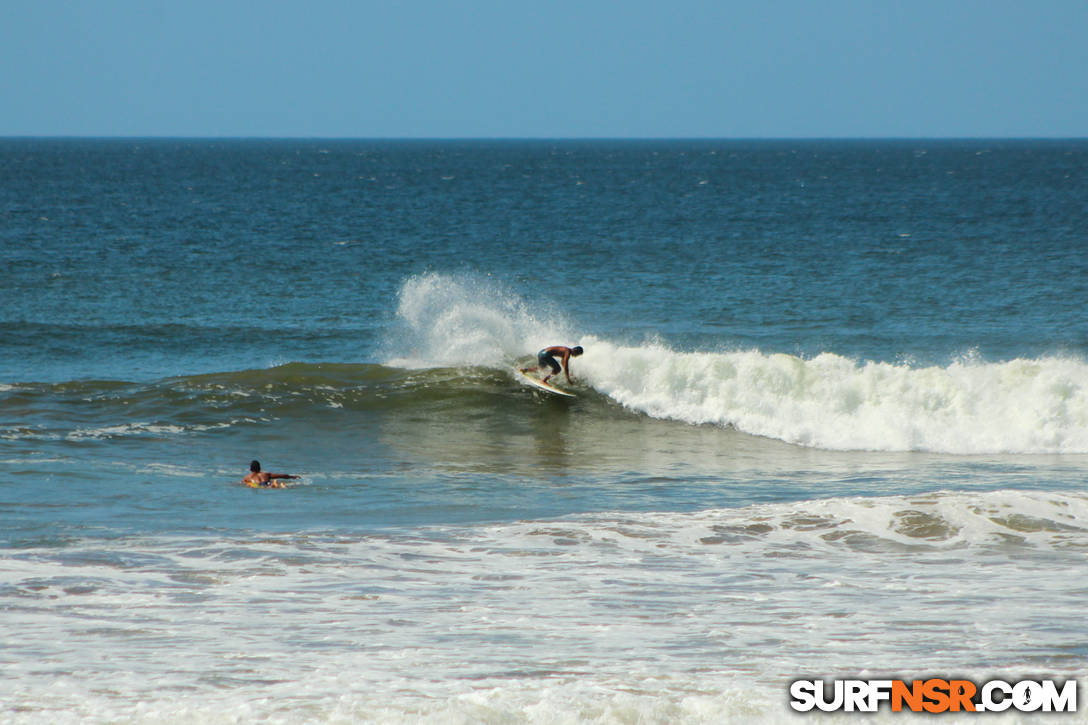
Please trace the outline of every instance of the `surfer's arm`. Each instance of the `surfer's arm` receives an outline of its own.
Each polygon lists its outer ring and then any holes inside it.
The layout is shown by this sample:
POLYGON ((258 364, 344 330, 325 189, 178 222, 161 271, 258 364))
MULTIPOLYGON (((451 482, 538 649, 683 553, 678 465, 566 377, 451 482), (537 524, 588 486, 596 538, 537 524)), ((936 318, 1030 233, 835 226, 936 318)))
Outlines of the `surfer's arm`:
POLYGON ((268 475, 270 480, 275 479, 297 479, 300 478, 296 475, 286 474, 272 473, 268 475))
POLYGON ((571 355, 571 350, 568 348, 563 348, 562 359, 562 367, 568 383, 573 384, 569 371, 569 363, 571 355))

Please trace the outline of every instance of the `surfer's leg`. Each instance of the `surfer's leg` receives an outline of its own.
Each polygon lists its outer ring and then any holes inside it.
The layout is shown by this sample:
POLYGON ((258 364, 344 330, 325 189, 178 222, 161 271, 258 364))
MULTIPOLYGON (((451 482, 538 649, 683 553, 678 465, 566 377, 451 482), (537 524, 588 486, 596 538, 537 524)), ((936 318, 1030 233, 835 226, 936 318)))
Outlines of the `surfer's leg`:
POLYGON ((551 372, 543 378, 543 382, 547 383, 550 378, 561 371, 561 366, 559 362, 554 359, 556 358, 549 356, 543 356, 539 359, 541 363, 545 363, 551 372))

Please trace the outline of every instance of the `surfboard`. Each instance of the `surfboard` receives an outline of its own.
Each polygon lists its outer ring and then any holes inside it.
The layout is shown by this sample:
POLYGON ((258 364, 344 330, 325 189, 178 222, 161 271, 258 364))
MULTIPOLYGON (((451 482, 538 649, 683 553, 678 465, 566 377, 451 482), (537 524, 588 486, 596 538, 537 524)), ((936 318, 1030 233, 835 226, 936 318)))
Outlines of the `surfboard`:
POLYGON ((282 489, 287 487, 286 485, 277 481, 271 482, 268 484, 263 485, 250 481, 243 481, 244 485, 251 488, 269 488, 282 489))
POLYGON ((519 369, 515 368, 514 372, 519 377, 527 384, 549 393, 565 397, 576 397, 574 394, 560 389, 552 385, 523 372, 519 369))

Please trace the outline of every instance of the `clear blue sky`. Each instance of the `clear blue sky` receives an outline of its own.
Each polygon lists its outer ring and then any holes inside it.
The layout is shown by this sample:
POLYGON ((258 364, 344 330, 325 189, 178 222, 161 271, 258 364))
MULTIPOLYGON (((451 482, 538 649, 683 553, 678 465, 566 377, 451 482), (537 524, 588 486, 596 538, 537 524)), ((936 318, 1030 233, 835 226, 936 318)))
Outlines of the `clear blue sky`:
POLYGON ((0 135, 412 137, 1088 137, 1088 0, 418 0, 96 0, 6 0, 0 8, 0 135))

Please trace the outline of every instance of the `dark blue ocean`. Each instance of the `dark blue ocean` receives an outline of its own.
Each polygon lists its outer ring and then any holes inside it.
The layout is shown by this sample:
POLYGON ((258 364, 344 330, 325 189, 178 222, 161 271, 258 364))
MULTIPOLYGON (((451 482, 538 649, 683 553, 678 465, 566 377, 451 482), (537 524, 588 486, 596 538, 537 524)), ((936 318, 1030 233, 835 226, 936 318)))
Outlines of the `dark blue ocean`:
POLYGON ((0 720, 7 722, 769 723, 789 719, 788 684, 799 677, 1080 677, 1088 666, 1088 631, 1084 626, 1088 537, 1088 140, 712 141, 444 141, 0 139, 0 720), (584 346, 570 365, 572 399, 528 388, 514 373, 548 344, 584 346), (300 478, 277 490, 241 486, 250 461, 300 478))

